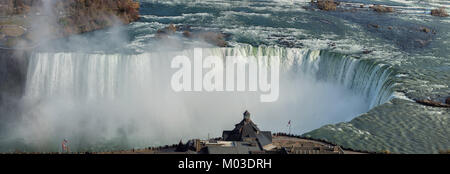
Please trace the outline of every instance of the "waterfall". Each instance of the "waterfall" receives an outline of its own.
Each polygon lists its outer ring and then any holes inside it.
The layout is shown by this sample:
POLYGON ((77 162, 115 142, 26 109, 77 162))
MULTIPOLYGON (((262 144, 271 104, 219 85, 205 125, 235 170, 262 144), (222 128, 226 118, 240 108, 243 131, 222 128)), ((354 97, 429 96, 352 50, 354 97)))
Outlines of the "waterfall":
POLYGON ((150 74, 150 56, 146 54, 138 55, 124 55, 116 54, 112 55, 98 54, 68 53, 36 53, 31 59, 27 78, 26 97, 43 97, 57 95, 68 95, 82 97, 89 99, 104 98, 115 98, 119 95, 123 95, 134 88, 144 87, 146 82, 150 74))
MULTIPOLYGON (((110 55, 100 54, 70 53, 35 53, 31 59, 27 76, 26 97, 43 97, 58 94, 70 94, 74 96, 83 96, 90 99, 99 98, 114 98, 118 95, 128 95, 137 88, 143 90, 152 80, 152 58, 166 56, 160 53, 147 53, 135 55, 128 55, 114 54, 110 55)), ((392 82, 390 78, 393 72, 388 65, 372 63, 372 61, 353 59, 340 54, 325 51, 276 47, 267 47, 263 46, 255 47, 245 45, 232 48, 209 48, 206 55, 213 55, 222 57, 231 56, 280 56, 282 63, 281 71, 300 71, 311 76, 317 80, 336 83, 340 84, 365 97, 371 108, 392 99, 392 82)), ((172 55, 185 55, 192 56, 192 50, 188 50, 178 53, 172 55)))
POLYGON ((38 151, 55 151, 59 140, 66 138, 70 139, 74 151, 82 151, 96 147, 101 150, 170 144, 178 142, 180 137, 186 138, 205 138, 207 134, 220 136, 222 130, 227 129, 240 119, 241 111, 248 109, 254 116, 255 121, 261 128, 274 131, 285 131, 286 120, 293 120, 293 126, 298 134, 312 130, 321 126, 349 120, 392 98, 391 78, 393 72, 389 66, 368 61, 355 59, 339 54, 326 51, 265 46, 253 47, 246 44, 230 48, 203 48, 203 58, 212 55, 224 58, 228 56, 279 56, 281 60, 280 65, 280 96, 278 101, 270 103, 259 103, 259 92, 219 92, 215 93, 175 92, 171 89, 170 82, 171 77, 176 70, 170 68, 171 58, 181 54, 193 58, 194 50, 166 52, 153 52, 138 54, 111 54, 64 52, 36 52, 30 57, 24 97, 25 109, 22 123, 16 126, 17 137, 23 138, 30 147, 37 147, 38 151))
POLYGON ((388 65, 376 63, 368 60, 360 60, 348 57, 344 55, 327 51, 276 47, 263 47, 265 46, 255 47, 246 45, 233 48, 219 49, 214 51, 220 55, 221 51, 223 56, 233 55, 234 56, 280 56, 282 63, 282 71, 300 71, 304 74, 308 74, 317 80, 331 82, 344 85, 347 88, 358 94, 365 96, 370 107, 368 108, 372 108, 393 98, 393 89, 392 91, 393 82, 391 78, 393 73, 392 69, 388 65))

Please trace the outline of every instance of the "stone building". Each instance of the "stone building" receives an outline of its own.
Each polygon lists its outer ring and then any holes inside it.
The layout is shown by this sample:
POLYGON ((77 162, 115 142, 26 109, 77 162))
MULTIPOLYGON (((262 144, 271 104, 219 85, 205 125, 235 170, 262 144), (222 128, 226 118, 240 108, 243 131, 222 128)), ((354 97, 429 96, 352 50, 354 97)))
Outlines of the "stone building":
POLYGON ((244 154, 265 153, 273 149, 274 147, 272 144, 272 136, 270 131, 261 131, 253 122, 250 118, 250 113, 245 110, 243 119, 240 123, 236 124, 234 130, 223 131, 223 134, 221 140, 206 143, 205 145, 204 152, 210 154, 244 154))

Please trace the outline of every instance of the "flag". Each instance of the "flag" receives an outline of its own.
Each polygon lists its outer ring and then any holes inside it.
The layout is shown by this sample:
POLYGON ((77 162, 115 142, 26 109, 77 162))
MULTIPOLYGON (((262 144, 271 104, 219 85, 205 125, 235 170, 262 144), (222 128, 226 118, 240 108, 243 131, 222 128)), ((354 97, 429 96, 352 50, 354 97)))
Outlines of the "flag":
POLYGON ((68 150, 67 144, 68 142, 65 138, 62 143, 62 150, 63 152, 67 152, 68 150))
POLYGON ((288 128, 291 124, 291 119, 290 121, 289 119, 287 127, 288 125, 288 128))

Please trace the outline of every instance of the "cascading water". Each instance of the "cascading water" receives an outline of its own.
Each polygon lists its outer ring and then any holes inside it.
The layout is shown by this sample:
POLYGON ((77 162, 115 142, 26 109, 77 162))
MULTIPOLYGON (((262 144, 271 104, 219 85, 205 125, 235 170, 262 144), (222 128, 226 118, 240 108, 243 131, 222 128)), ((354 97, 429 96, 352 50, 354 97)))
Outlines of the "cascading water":
POLYGON ((185 50, 180 52, 146 53, 136 55, 69 53, 64 52, 54 53, 35 52, 31 58, 28 71, 26 90, 24 98, 25 108, 22 123, 17 126, 17 136, 24 138, 23 143, 31 146, 32 150, 47 151, 56 151, 59 139, 69 138, 75 151, 137 147, 175 143, 181 138, 201 138, 209 134, 219 136, 221 130, 230 128, 232 124, 240 119, 240 113, 247 108, 253 114, 253 118, 262 128, 274 131, 285 131, 287 120, 293 120, 294 133, 302 133, 325 125, 349 120, 373 107, 389 100, 392 95, 390 77, 392 72, 388 66, 350 58, 326 51, 273 47, 240 45, 233 48, 213 48, 203 49, 204 56, 213 55, 224 58, 228 56, 277 56, 281 58, 280 96, 278 101, 271 103, 259 103, 259 92, 223 92, 203 93, 187 92, 175 93, 170 86, 170 78, 175 70, 170 68, 170 60, 177 55, 193 56, 193 50, 185 50))
POLYGON ((245 46, 243 47, 229 49, 227 55, 237 55, 254 56, 275 55, 283 58, 282 61, 284 71, 295 69, 295 71, 301 70, 303 74, 307 74, 318 80, 337 83, 342 85, 356 93, 364 96, 369 104, 369 108, 372 108, 389 100, 393 97, 392 94, 393 92, 391 88, 393 84, 390 78, 393 72, 388 65, 374 63, 371 61, 363 60, 359 60, 352 58, 345 57, 345 55, 325 51, 301 49, 293 49, 278 47, 257 47, 245 46))

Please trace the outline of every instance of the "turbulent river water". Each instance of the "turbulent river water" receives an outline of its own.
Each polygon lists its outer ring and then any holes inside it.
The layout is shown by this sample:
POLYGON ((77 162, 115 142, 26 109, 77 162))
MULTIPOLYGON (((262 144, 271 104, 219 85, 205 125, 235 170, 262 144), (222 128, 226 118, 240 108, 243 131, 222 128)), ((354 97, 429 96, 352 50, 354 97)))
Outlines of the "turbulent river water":
POLYGON ((450 3, 446 1, 369 1, 347 0, 341 4, 342 10, 331 12, 309 9, 309 1, 288 0, 228 1, 213 0, 197 1, 156 0, 152 1, 141 1, 141 19, 132 24, 55 41, 36 50, 30 57, 24 97, 23 95, 21 118, 2 141, 2 151, 12 151, 19 147, 26 151, 57 151, 61 140, 67 137, 74 151, 94 151, 144 147, 177 143, 181 139, 219 137, 223 129, 232 129, 233 124, 241 119, 241 112, 247 109, 252 113, 253 120, 264 130, 288 132, 287 123, 291 119, 293 133, 334 142, 345 147, 361 150, 378 151, 387 150, 398 153, 436 153, 440 150, 450 149, 449 109, 418 105, 412 99, 432 98, 441 101, 450 94, 449 18, 440 18, 429 15, 429 10, 441 6, 450 7, 450 3), (169 68, 172 58, 177 55, 192 56, 194 47, 203 47, 203 55, 214 55, 224 59, 228 56, 279 56, 281 60, 279 101, 271 103, 259 103, 260 92, 214 92, 210 93, 174 92, 170 86, 170 79, 176 69, 169 68), (175 36, 165 40, 155 39, 155 32, 169 24, 188 25, 195 29, 227 33, 228 48, 220 48, 175 36), (394 7, 397 12, 386 14, 374 13, 367 5, 380 3, 394 7), (421 27, 430 28, 433 32, 422 32, 421 27))

